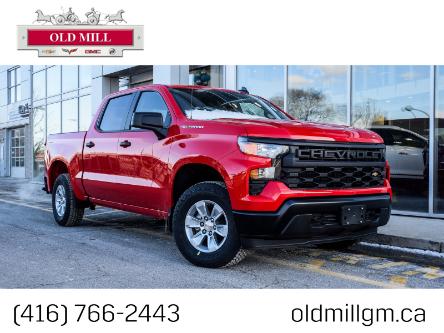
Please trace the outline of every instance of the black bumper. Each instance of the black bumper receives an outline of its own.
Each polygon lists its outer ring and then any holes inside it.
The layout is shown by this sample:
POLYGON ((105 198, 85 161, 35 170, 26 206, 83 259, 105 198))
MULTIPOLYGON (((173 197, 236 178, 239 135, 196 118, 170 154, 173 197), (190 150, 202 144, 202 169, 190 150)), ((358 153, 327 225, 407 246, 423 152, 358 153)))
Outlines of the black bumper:
POLYGON ((390 216, 390 195, 373 195, 371 196, 337 197, 315 198, 306 198, 286 200, 277 212, 261 212, 237 211, 233 212, 237 227, 242 239, 243 246, 248 248, 279 247, 326 243, 359 238, 376 233, 377 227, 387 224, 390 216), (365 213, 362 224, 343 225, 342 220, 343 206, 355 206, 353 205, 365 206, 365 213))

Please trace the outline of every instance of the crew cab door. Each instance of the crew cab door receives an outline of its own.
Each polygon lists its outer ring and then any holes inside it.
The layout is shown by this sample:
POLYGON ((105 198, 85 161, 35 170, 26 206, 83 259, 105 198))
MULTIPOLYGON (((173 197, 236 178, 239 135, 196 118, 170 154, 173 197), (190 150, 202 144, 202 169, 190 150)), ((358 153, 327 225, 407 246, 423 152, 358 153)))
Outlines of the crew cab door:
POLYGON ((168 157, 158 153, 157 147, 163 144, 163 138, 159 138, 158 134, 151 130, 135 128, 131 128, 133 114, 139 112, 150 112, 161 113, 166 124, 170 122, 171 118, 168 107, 163 98, 160 92, 153 90, 148 90, 137 93, 134 111, 130 116, 128 120, 128 131, 121 133, 118 146, 119 164, 119 172, 121 179, 119 191, 121 203, 126 205, 135 206, 157 211, 164 208, 165 199, 164 188, 158 181, 159 177, 163 177, 161 165, 166 165, 168 157))
POLYGON ((119 138, 126 125, 128 116, 134 101, 135 93, 110 98, 107 102, 98 119, 97 124, 92 125, 86 135, 84 144, 83 155, 83 185, 87 195, 93 198, 110 202, 119 203, 121 196, 116 190, 119 186, 117 184, 119 180, 119 163, 118 148, 119 138))

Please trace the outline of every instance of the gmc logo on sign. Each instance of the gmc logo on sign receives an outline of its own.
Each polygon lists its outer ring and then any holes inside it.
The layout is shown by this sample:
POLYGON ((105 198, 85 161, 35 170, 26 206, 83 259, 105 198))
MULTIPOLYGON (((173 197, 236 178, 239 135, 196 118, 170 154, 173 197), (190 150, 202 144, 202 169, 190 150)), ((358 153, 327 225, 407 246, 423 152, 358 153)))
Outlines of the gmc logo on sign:
POLYGON ((101 54, 101 50, 97 49, 86 49, 85 52, 85 54, 101 54))
POLYGON ((300 149, 296 151, 296 155, 299 159, 304 160, 310 159, 311 160, 371 160, 375 161, 379 160, 383 160, 384 154, 382 151, 364 150, 352 150, 354 151, 346 150, 339 150, 317 149, 312 149, 308 148, 306 149, 300 149))

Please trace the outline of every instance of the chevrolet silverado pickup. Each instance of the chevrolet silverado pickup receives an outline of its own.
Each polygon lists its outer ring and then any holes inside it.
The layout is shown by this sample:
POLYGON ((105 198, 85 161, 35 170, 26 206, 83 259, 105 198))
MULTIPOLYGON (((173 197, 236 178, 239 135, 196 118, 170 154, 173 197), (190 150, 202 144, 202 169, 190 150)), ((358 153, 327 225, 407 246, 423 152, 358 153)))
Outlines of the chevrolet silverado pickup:
POLYGON ((391 203, 390 170, 385 158, 385 147, 380 136, 371 131, 343 126, 302 122, 293 118, 271 102, 247 92, 194 86, 147 85, 111 94, 103 100, 88 131, 50 135, 47 140, 45 159, 45 190, 52 195, 52 204, 55 221, 62 226, 73 226, 80 223, 86 208, 94 209, 96 205, 147 215, 165 222, 183 256, 193 264, 205 267, 219 267, 237 263, 244 257, 248 248, 299 246, 310 244, 332 244, 348 246, 365 236, 372 234, 389 220, 391 203))

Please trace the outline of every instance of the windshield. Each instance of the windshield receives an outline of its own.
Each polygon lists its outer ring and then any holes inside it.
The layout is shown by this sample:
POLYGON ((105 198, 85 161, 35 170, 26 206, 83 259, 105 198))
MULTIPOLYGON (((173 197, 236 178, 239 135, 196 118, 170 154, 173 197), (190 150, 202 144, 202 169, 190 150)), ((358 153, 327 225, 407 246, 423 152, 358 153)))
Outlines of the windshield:
POLYGON ((189 119, 206 120, 227 118, 236 119, 290 119, 286 115, 275 107, 270 103, 257 97, 246 94, 231 91, 204 89, 181 88, 169 89, 184 113, 189 119))

